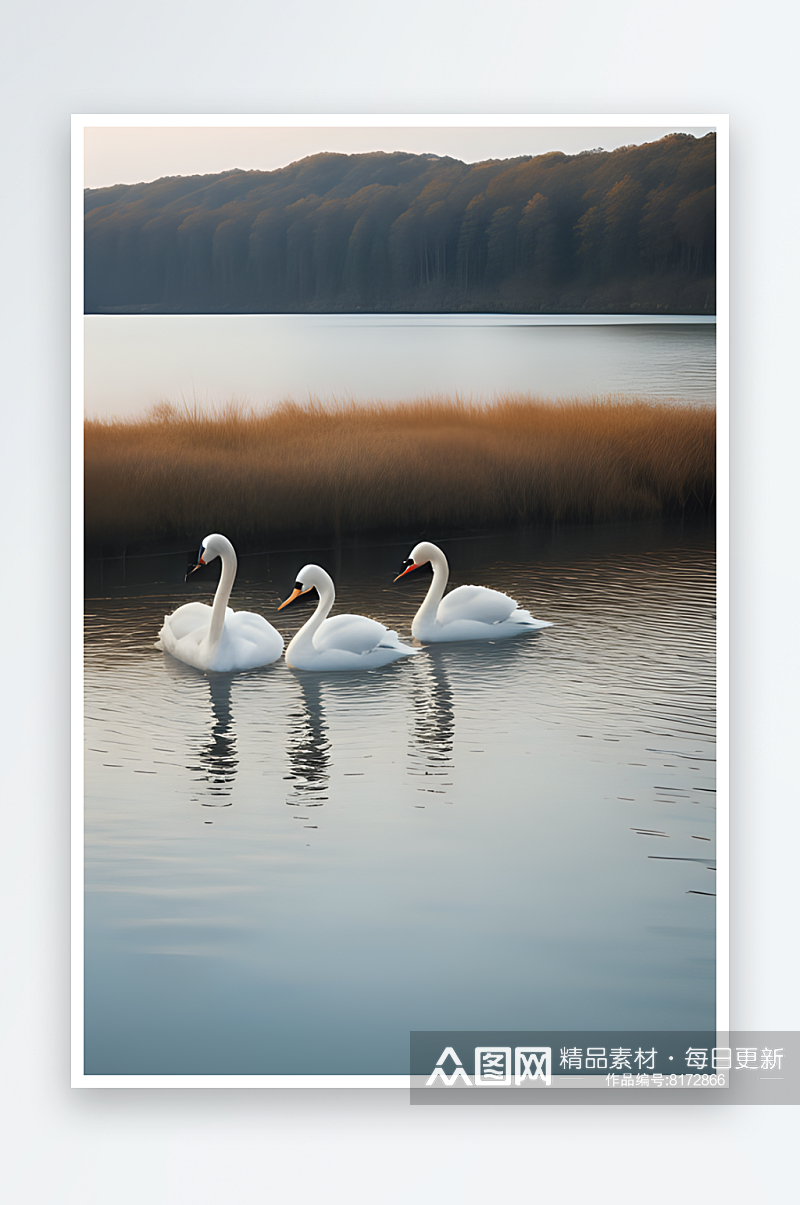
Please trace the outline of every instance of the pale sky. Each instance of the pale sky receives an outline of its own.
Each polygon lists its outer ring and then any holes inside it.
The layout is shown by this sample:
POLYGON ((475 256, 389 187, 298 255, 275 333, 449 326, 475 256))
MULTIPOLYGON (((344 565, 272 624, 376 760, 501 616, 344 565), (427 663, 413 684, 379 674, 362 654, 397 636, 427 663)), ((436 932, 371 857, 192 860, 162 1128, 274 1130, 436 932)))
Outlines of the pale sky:
POLYGON ((85 187, 96 188, 121 183, 138 183, 176 175, 210 174, 235 169, 274 170, 320 151, 354 153, 379 150, 448 155, 466 162, 540 154, 555 150, 570 154, 598 146, 610 151, 620 146, 654 141, 671 132, 681 131, 701 137, 715 127, 670 125, 666 126, 478 126, 444 127, 427 125, 400 127, 378 126, 327 127, 295 126, 246 127, 202 126, 90 126, 87 121, 85 132, 85 187))

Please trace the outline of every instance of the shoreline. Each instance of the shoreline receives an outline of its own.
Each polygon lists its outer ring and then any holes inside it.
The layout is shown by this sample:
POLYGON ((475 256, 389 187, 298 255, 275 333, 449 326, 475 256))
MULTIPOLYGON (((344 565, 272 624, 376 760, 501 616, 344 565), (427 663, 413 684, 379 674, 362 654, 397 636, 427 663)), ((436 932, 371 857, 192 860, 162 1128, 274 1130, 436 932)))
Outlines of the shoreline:
MULTIPOLYGON (((398 571, 410 548, 423 537, 440 545, 456 566, 467 549, 473 556, 485 549, 489 560, 536 561, 543 564, 568 558, 578 563, 604 556, 617 545, 624 530, 626 548, 633 554, 660 543, 677 547, 694 547, 704 552, 716 547, 715 513, 685 517, 662 517, 589 524, 545 524, 512 529, 400 531, 379 536, 362 535, 343 538, 339 543, 308 540, 301 544, 275 542, 271 547, 243 545, 236 548, 238 563, 237 588, 272 580, 277 565, 310 561, 328 566, 340 583, 358 579, 363 565, 379 558, 398 571)), ((185 581, 186 566, 194 560, 203 532, 194 543, 178 540, 143 546, 133 546, 105 555, 84 554, 84 597, 87 602, 105 597, 186 593, 188 598, 205 594, 216 583, 217 571, 214 567, 207 578, 185 581)))

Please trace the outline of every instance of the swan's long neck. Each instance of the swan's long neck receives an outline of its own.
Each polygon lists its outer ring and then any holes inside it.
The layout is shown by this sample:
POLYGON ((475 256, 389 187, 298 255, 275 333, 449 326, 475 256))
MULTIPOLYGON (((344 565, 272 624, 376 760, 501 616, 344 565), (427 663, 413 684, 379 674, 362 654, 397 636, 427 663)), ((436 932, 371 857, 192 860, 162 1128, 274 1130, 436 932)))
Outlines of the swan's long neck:
POLYGON ((332 580, 327 577, 316 583, 317 590, 319 595, 319 602, 314 612, 296 634, 287 649, 287 660, 291 650, 312 643, 314 635, 328 615, 335 601, 335 588, 332 580))
POLYGON ((436 621, 438 607, 443 597, 449 575, 448 563, 444 554, 438 548, 435 555, 431 555, 430 559, 433 569, 433 577, 426 596, 415 617, 414 623, 432 623, 436 621))
POLYGON ((208 639, 211 647, 215 647, 220 641, 224 627, 226 610, 236 575, 237 565, 237 557, 232 547, 221 552, 222 570, 212 607, 212 613, 208 639))

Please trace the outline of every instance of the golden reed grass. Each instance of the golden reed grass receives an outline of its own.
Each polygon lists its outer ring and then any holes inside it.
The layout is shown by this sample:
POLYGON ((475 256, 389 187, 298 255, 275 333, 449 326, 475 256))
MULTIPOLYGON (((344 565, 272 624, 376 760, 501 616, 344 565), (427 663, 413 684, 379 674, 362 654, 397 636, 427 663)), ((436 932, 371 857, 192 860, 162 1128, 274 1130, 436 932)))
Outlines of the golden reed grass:
POLYGON ((551 402, 524 396, 507 396, 487 405, 437 398, 398 404, 314 403, 304 406, 288 402, 270 411, 256 412, 235 404, 213 414, 162 404, 138 421, 88 420, 85 425, 85 516, 89 547, 116 546, 167 538, 196 539, 218 529, 243 544, 348 536, 356 533, 512 526, 545 521, 596 521, 647 517, 713 507, 715 475, 715 413, 712 408, 634 399, 551 402))

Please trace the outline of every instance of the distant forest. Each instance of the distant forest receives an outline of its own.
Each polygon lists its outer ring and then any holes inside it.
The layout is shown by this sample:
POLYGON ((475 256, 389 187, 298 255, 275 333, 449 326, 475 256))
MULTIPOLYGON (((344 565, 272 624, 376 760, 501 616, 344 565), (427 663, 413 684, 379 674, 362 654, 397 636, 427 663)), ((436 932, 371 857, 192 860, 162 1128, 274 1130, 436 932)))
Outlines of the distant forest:
POLYGON ((165 178, 151 183, 85 190, 85 309, 87 313, 401 312, 714 313, 716 252, 716 137, 672 134, 652 144, 568 155, 559 153, 467 164, 451 158, 401 153, 318 154, 272 172, 234 170, 216 175, 165 178))

